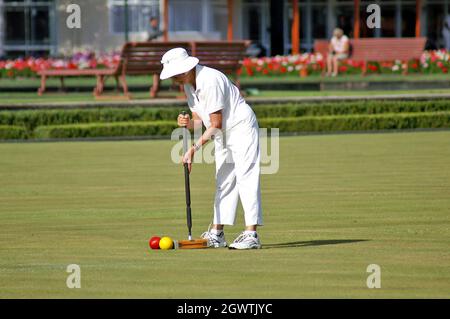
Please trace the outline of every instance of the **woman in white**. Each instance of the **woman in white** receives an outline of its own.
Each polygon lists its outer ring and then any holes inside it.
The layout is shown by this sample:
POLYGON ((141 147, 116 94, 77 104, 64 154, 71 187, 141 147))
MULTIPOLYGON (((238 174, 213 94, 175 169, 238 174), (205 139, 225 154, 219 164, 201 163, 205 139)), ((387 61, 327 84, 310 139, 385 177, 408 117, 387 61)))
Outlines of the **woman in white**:
POLYGON ((349 56, 349 41, 348 37, 344 34, 342 29, 336 28, 333 33, 333 36, 330 42, 329 46, 329 50, 327 58, 327 76, 337 76, 338 72, 339 60, 347 59, 349 56))
POLYGON ((240 234, 228 248, 235 249, 244 249, 261 248, 261 244, 256 230, 258 226, 263 224, 262 215, 260 189, 260 164, 259 129, 255 114, 240 94, 238 88, 220 71, 198 64, 199 60, 188 55, 184 48, 175 48, 166 52, 162 58, 163 69, 160 75, 161 80, 171 78, 178 84, 183 84, 189 107, 192 113, 192 119, 187 115, 178 115, 178 126, 193 129, 201 128, 202 122, 207 129, 195 144, 187 151, 183 158, 183 163, 188 163, 189 171, 191 171, 194 153, 210 140, 214 138, 215 148, 216 174, 216 191, 214 205, 213 227, 202 235, 208 242, 211 247, 227 247, 227 242, 223 231, 224 225, 233 225, 235 221, 237 205, 240 198, 245 214, 245 231, 240 234))

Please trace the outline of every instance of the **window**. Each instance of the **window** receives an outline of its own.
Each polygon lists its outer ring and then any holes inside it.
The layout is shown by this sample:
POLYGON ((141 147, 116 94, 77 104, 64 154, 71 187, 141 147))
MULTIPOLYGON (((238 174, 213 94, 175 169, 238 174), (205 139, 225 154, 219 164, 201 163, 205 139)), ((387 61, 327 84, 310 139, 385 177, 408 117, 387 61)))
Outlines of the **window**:
POLYGON ((326 38, 327 36, 327 8, 326 4, 321 4, 323 5, 313 5, 312 8, 312 20, 313 24, 312 33, 312 37, 313 39, 317 39, 326 38))
POLYGON ((438 49, 444 46, 444 41, 442 33, 445 19, 445 4, 434 1, 432 3, 431 1, 426 4, 425 8, 427 16, 425 32, 427 39, 427 49, 438 49))
POLYGON ((353 31, 354 27, 353 22, 354 24, 354 6, 355 5, 346 3, 347 4, 342 4, 338 6, 337 5, 335 9, 336 21, 336 27, 337 27, 341 28, 348 37, 353 37, 354 32, 353 31))
MULTIPOLYGON (((157 17, 159 20, 159 0, 128 0, 128 31, 131 33, 135 33, 148 31, 149 27, 149 21, 151 17, 157 17)), ((125 33, 125 0, 109 0, 108 4, 110 15, 110 31, 113 33, 125 33)))
POLYGON ((252 41, 252 46, 250 50, 254 50, 254 56, 264 56, 267 54, 270 47, 269 19, 268 15, 269 9, 268 11, 269 1, 246 0, 242 2, 242 21, 246 23, 242 23, 242 34, 243 38, 252 41))
POLYGON ((396 6, 390 5, 384 5, 380 8, 382 9, 381 20, 381 36, 384 37, 395 37, 396 35, 396 14, 397 10, 396 6))
POLYGON ((192 31, 200 33, 207 38, 222 39, 226 39, 227 34, 228 12, 227 2, 224 0, 169 0, 169 31, 176 32, 192 32, 192 31))
POLYGON ((211 22, 211 31, 215 32, 219 32, 220 34, 221 39, 226 39, 227 35, 228 19, 228 10, 227 3, 224 1, 218 1, 216 0, 212 2, 212 9, 213 15, 212 13, 213 18, 211 22))
MULTIPOLYGON (((306 1, 299 1, 300 19, 300 45, 302 50, 311 51, 313 48, 313 44, 315 39, 327 38, 328 22, 328 9, 327 2, 323 1, 316 1, 308 0, 306 1)), ((290 24, 287 26, 287 30, 290 30, 290 24)), ((292 11, 290 3, 288 8, 292 11)))
POLYGON ((50 0, 23 0, 19 1, 3 0, 3 39, 1 45, 7 56, 23 55, 46 55, 55 47, 51 45, 56 41, 53 40, 55 3, 50 0))
POLYGON ((415 33, 416 13, 416 7, 414 4, 408 5, 402 4, 402 15, 401 36, 404 37, 415 37, 415 33))
POLYGON ((203 4, 203 0, 173 0, 169 2, 169 31, 197 31, 201 32, 206 28, 204 20, 203 10, 204 12, 203 4))

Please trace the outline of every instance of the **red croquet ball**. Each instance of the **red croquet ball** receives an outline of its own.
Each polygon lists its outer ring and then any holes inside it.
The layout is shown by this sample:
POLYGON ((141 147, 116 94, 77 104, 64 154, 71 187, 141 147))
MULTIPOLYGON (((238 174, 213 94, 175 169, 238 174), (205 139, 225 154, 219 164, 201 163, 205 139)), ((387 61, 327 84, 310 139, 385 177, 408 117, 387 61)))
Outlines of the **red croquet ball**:
POLYGON ((156 236, 152 237, 149 241, 149 245, 151 249, 160 249, 159 245, 160 239, 160 237, 156 236))

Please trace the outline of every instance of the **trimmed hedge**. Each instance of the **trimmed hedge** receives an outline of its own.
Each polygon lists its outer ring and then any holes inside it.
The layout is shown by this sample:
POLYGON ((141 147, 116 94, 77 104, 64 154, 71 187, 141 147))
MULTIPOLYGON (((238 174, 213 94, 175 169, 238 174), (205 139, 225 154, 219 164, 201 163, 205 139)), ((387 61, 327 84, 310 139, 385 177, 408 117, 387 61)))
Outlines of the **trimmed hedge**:
POLYGON ((34 131, 34 137, 39 138, 65 138, 110 137, 123 137, 146 136, 170 136, 173 130, 178 127, 175 121, 157 121, 153 122, 138 122, 101 123, 86 124, 64 125, 45 126, 39 127, 34 131))
POLYGON ((253 108, 258 118, 294 117, 307 116, 320 116, 370 114, 397 113, 433 112, 444 111, 450 111, 450 101, 446 100, 435 100, 431 101, 363 101, 341 102, 333 102, 310 104, 301 104, 261 106, 257 106, 253 108))
MULTIPOLYGON (((0 111, 0 125, 9 125, 24 126, 30 133, 38 126, 91 123, 132 122, 167 121, 175 121, 179 113, 183 108, 174 107, 156 108, 132 107, 134 108, 106 108, 92 109, 50 110, 12 111, 0 111)), ((282 118, 312 116, 339 115, 364 114, 404 113, 450 111, 450 100, 435 100, 433 101, 366 101, 314 103, 304 103, 281 105, 258 105, 253 107, 258 119, 271 118, 282 118)))
POLYGON ((436 112, 434 113, 415 113, 393 114, 361 115, 339 116, 310 117, 290 118, 272 118, 259 120, 260 127, 271 128, 279 128, 280 132, 288 133, 301 132, 319 132, 352 131, 396 129, 436 128, 450 128, 450 112, 436 112))
MULTIPOLYGON (((281 133, 310 132, 328 132, 361 130, 402 129, 429 128, 450 128, 450 112, 437 112, 433 113, 380 114, 374 115, 325 116, 321 117, 277 118, 259 119, 260 128, 279 128, 281 133)), ((172 132, 177 126, 174 121, 158 121, 154 122, 140 122, 110 123, 106 124, 102 123, 67 125, 48 126, 38 127, 33 135, 37 138, 73 138, 96 137, 116 137, 120 136, 124 137, 141 136, 170 136, 172 132)))
POLYGON ((176 108, 143 108, 136 107, 132 108, 110 108, 88 109, 33 110, 21 111, 0 111, 0 125, 18 125, 25 126, 30 132, 39 126, 67 124, 90 123, 128 122, 135 121, 141 121, 139 122, 149 121, 170 120, 175 121, 181 109, 176 108))
POLYGON ((0 140, 3 139, 23 139, 27 138, 27 131, 24 127, 16 126, 0 126, 0 140))

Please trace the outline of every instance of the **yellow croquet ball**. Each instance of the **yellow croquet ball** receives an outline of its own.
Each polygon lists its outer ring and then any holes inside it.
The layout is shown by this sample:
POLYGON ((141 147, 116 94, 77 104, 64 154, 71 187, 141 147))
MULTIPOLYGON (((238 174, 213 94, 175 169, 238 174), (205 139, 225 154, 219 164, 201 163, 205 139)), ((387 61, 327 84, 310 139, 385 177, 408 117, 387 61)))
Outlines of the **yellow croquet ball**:
POLYGON ((172 239, 171 238, 166 236, 167 237, 162 237, 159 242, 159 245, 160 249, 164 250, 168 250, 173 248, 173 244, 174 244, 172 239))

